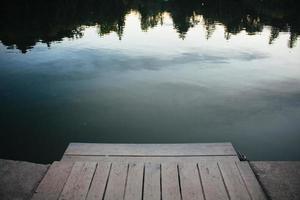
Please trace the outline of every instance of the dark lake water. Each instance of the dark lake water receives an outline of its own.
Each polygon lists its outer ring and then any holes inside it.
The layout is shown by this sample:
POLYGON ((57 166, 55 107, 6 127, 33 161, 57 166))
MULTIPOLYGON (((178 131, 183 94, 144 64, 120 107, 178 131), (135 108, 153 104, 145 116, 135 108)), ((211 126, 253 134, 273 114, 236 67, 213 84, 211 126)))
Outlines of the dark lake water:
POLYGON ((299 7, 295 0, 222 0, 197 1, 169 0, 107 0, 56 0, 45 2, 25 1, 21 3, 13 0, 6 3, 1 3, 0 28, 0 158, 24 160, 46 163, 59 159, 69 142, 158 143, 221 142, 232 142, 236 149, 242 152, 251 160, 300 160, 300 45, 299 41, 300 27, 299 7))

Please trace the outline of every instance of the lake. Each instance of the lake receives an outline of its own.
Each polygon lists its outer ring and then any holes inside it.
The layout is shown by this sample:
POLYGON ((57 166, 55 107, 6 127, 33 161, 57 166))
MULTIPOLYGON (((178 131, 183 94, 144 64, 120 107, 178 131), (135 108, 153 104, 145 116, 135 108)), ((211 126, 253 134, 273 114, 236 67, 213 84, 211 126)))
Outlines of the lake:
POLYGON ((74 0, 71 5, 68 0, 54 0, 46 2, 25 1, 21 3, 13 0, 1 4, 0 42, 0 158, 23 160, 45 163, 60 159, 69 142, 124 143, 181 143, 232 142, 236 149, 252 160, 300 160, 300 22, 299 7, 296 0, 263 0, 193 0, 189 1, 177 0, 74 0))

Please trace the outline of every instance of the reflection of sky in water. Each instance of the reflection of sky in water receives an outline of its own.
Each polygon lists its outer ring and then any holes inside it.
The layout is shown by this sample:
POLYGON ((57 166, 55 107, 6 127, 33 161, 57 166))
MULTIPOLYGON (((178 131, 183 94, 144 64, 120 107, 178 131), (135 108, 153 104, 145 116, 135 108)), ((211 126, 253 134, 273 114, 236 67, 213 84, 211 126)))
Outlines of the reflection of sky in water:
MULTIPOLYGON (((248 35, 244 32, 233 36, 228 40, 224 39, 224 27, 218 24, 213 34, 207 41, 205 29, 200 24, 190 29, 184 40, 180 39, 171 25, 170 19, 166 16, 164 25, 156 27, 145 32, 141 31, 138 16, 130 13, 127 18, 122 40, 114 33, 100 37, 97 33, 97 27, 86 27, 83 38, 73 40, 69 39, 55 43, 48 49, 45 44, 39 44, 26 54, 21 54, 16 50, 8 50, 1 46, 0 59, 0 76, 1 106, 4 111, 2 117, 9 124, 14 118, 26 130, 43 134, 47 138, 47 134, 68 135, 62 140, 100 142, 217 142, 230 141, 253 159, 299 159, 298 146, 300 139, 300 47, 288 48, 287 43, 289 35, 282 32, 272 45, 268 44, 271 30, 267 27, 257 35, 248 35), (22 116, 30 119, 24 123, 22 116), (268 145, 268 148, 258 147, 268 145)), ((55 142, 58 136, 50 136, 55 142)))
MULTIPOLYGON (((207 41, 205 28, 200 24, 195 27, 190 29, 184 40, 180 39, 172 26, 167 24, 172 24, 170 17, 166 13, 164 16, 164 25, 156 27, 145 32, 140 29, 139 15, 134 13, 127 15, 124 33, 122 40, 119 40, 117 34, 113 33, 100 37, 97 33, 97 27, 86 27, 84 33, 84 37, 80 39, 66 39, 62 42, 53 43, 49 50, 45 44, 40 44, 27 54, 22 55, 17 53, 19 50, 6 50, 2 45, 1 62, 19 66, 26 65, 27 69, 36 65, 40 67, 36 72, 42 72, 47 66, 58 67, 44 71, 48 74, 52 69, 57 76, 59 71, 64 72, 80 71, 86 72, 95 70, 99 72, 103 70, 107 71, 150 70, 174 69, 177 65, 184 65, 187 69, 197 65, 197 69, 221 67, 230 64, 230 66, 236 65, 241 67, 245 65, 249 65, 253 68, 266 71, 269 73, 276 73, 294 76, 300 73, 299 66, 299 60, 300 50, 298 46, 291 49, 287 47, 287 42, 289 38, 289 33, 281 33, 272 45, 268 44, 270 33, 270 29, 266 26, 263 32, 256 35, 248 35, 244 32, 233 36, 227 41, 224 36, 224 29, 222 25, 217 25, 213 34, 207 41)), ((242 69, 247 74, 249 69, 245 67, 242 69)), ((261 74, 262 77, 267 74, 261 74)))

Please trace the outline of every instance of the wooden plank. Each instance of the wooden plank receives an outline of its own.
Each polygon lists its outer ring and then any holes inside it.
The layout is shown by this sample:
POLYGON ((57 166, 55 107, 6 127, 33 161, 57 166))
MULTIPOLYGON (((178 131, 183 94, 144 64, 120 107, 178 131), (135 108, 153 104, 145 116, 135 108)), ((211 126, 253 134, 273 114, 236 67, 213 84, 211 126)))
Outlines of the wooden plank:
POLYGON ((235 162, 238 168, 247 188, 252 200, 266 200, 266 197, 254 174, 251 168, 250 167, 248 162, 235 162))
POLYGON ((182 199, 185 200, 204 200, 203 192, 202 189, 201 180, 199 176, 198 168, 197 167, 197 163, 193 162, 194 163, 189 163, 179 164, 179 174, 181 186, 182 195, 182 199))
POLYGON ((69 177, 59 199, 62 200, 82 200, 86 199, 87 194, 94 174, 96 167, 96 163, 94 162, 76 162, 73 167, 69 177))
POLYGON ((106 192, 104 198, 106 200, 123 200, 125 192, 125 185, 127 181, 128 168, 128 164, 122 163, 112 163, 112 166, 108 181, 107 186, 106 192))
POLYGON ((230 198, 232 200, 250 200, 251 198, 247 189, 244 182, 243 181, 241 176, 235 163, 229 162, 219 162, 218 165, 225 184, 227 190, 230 198))
POLYGON ((231 143, 203 143, 181 144, 107 144, 85 143, 71 143, 65 152, 65 155, 86 155, 93 156, 91 155, 106 156, 161 156, 215 156, 222 155, 220 156, 229 155, 237 155, 231 143))
POLYGON ((255 200, 266 200, 265 195, 250 167, 248 162, 240 162, 233 147, 230 143, 192 144, 89 144, 73 143, 68 147, 61 163, 55 162, 52 166, 39 186, 33 199, 84 199, 93 200, 97 199, 110 200, 133 200, 137 199, 150 200, 205 200, 213 200, 217 199, 232 200, 246 200, 250 199, 255 200), (65 162, 66 160, 73 161, 81 160, 84 162, 75 162, 74 166, 71 162, 65 162), (101 163, 91 162, 90 161, 101 161, 101 163))
POLYGON ((73 166, 73 162, 54 162, 50 167, 48 171, 36 190, 34 195, 32 199, 35 200, 57 200, 66 182, 71 171, 73 166))
POLYGON ((107 184, 109 174, 110 174, 111 167, 111 163, 109 162, 101 162, 103 163, 98 163, 96 170, 90 189, 88 193, 87 200, 98 200, 103 199, 107 184))
POLYGON ((129 166, 128 175, 125 193, 125 200, 140 200, 142 199, 142 195, 143 177, 144 165, 140 163, 130 163, 129 166))
POLYGON ((167 164, 162 164, 161 174, 162 186, 162 199, 167 200, 181 200, 182 198, 181 199, 180 181, 178 172, 178 168, 176 163, 165 163, 167 164))
POLYGON ((190 157, 186 156, 182 157, 137 157, 115 156, 84 156, 68 155, 64 155, 62 159, 62 161, 73 161, 71 162, 80 161, 86 161, 107 162, 118 162, 139 163, 148 163, 146 162, 158 163, 175 162, 182 163, 193 162, 198 163, 196 162, 219 161, 230 161, 234 162, 239 160, 237 156, 194 156, 190 157))
POLYGON ((206 200, 228 200, 229 198, 220 172, 218 167, 217 162, 199 162, 198 164, 199 174, 201 178, 205 197, 206 200))
POLYGON ((143 195, 143 200, 161 200, 161 165, 156 163, 146 163, 144 169, 144 176, 143 195))

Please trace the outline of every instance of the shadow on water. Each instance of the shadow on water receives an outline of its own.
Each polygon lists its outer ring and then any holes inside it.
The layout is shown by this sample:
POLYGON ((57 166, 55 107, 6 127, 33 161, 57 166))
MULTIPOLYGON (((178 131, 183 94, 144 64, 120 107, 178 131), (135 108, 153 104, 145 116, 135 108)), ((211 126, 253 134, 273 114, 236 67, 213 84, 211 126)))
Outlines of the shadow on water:
POLYGON ((293 48, 300 32, 298 8, 296 0, 264 0, 189 0, 188 3, 184 0, 74 0, 71 2, 67 0, 37 1, 27 0, 21 2, 14 0, 1 2, 0 41, 10 49, 19 49, 23 53, 34 47, 37 42, 41 42, 46 43, 50 48, 51 42, 60 41, 64 38, 79 38, 83 36, 84 27, 97 25, 99 35, 102 36, 112 32, 116 32, 121 40, 125 24, 125 16, 131 11, 137 11, 140 15, 140 26, 142 30, 146 31, 162 23, 165 12, 169 13, 173 21, 173 26, 177 31, 180 38, 184 39, 188 30, 199 23, 199 17, 203 17, 207 40, 212 35, 216 25, 222 23, 225 27, 224 38, 229 39, 232 34, 237 34, 244 30, 249 34, 256 34, 262 31, 264 26, 271 26, 271 33, 269 39, 270 45, 277 38, 280 32, 290 32, 290 37, 288 43, 289 48, 293 48))

